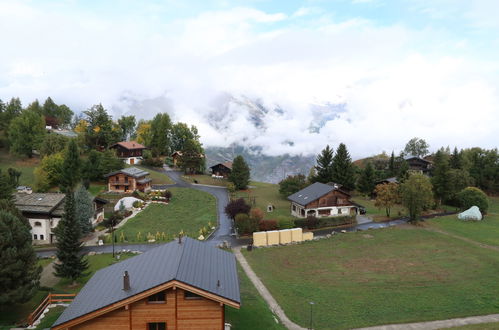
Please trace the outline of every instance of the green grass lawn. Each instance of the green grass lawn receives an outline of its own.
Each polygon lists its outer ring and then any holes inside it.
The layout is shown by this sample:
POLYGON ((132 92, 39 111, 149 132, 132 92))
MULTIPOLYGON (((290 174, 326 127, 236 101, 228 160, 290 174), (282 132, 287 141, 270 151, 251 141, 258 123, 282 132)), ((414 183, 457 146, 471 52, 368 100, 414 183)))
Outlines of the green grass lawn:
POLYGON ((57 306, 52 308, 51 308, 41 321, 39 325, 34 329, 37 330, 44 330, 42 329, 50 328, 63 312, 66 308, 62 306, 57 306))
MULTIPOLYGON (((353 201, 365 207, 366 209, 366 216, 370 217, 375 221, 383 221, 390 219, 386 215, 385 207, 380 209, 374 205, 374 201, 367 197, 361 196, 357 196, 352 199, 353 201)), ((407 214, 405 208, 401 205, 394 205, 390 211, 390 218, 398 218, 407 214)))
POLYGON ((107 184, 103 182, 91 182, 88 190, 91 195, 93 196, 97 196, 107 190, 107 184))
POLYGON ((238 271, 242 304, 239 310, 230 307, 226 307, 226 322, 231 323, 232 327, 231 329, 238 330, 243 330, 264 329, 269 330, 286 329, 282 324, 276 322, 272 313, 268 306, 258 292, 242 269, 238 263, 238 271))
POLYGON ((123 232, 129 242, 133 242, 138 241, 137 235, 140 231, 142 238, 141 242, 146 241, 146 237, 149 232, 154 236, 157 232, 161 233, 165 232, 167 236, 167 240, 170 240, 182 230, 190 237, 197 238, 202 227, 208 227, 209 221, 215 227, 217 222, 216 205, 216 199, 208 193, 192 189, 182 188, 171 188, 172 198, 168 205, 162 204, 152 204, 136 216, 128 221, 125 225, 116 231, 115 235, 119 238, 123 232))
POLYGON ((159 170, 143 166, 137 165, 127 165, 127 167, 133 166, 141 169, 150 173, 148 177, 152 179, 152 184, 173 184, 174 182, 163 172, 159 170))
POLYGON ((444 217, 440 217, 425 221, 431 226, 459 236, 465 237, 481 243, 492 245, 499 246, 499 197, 489 197, 489 210, 487 215, 480 221, 463 221, 458 219, 456 214, 444 217))
POLYGON ((365 232, 350 233, 323 240, 310 242, 298 245, 255 250, 251 252, 243 251, 249 262, 289 317, 295 322, 303 326, 309 326, 309 302, 314 301, 314 324, 317 329, 363 327, 383 324, 425 321, 495 313, 499 313, 499 303, 497 274, 499 270, 499 254, 454 238, 414 227, 407 228, 394 228, 365 232))
POLYGON ((21 157, 8 153, 6 149, 2 148, 0 151, 0 168, 3 172, 7 173, 8 168, 14 168, 21 171, 22 173, 20 177, 20 185, 24 185, 29 186, 33 188, 35 180, 34 173, 35 168, 39 163, 39 158, 35 156, 32 158, 27 158, 21 157))
POLYGON ((215 179, 210 176, 211 175, 199 174, 190 174, 188 175, 183 175, 182 178, 186 181, 192 183, 194 183, 195 180, 200 184, 219 186, 226 187, 229 180, 225 179, 215 179))

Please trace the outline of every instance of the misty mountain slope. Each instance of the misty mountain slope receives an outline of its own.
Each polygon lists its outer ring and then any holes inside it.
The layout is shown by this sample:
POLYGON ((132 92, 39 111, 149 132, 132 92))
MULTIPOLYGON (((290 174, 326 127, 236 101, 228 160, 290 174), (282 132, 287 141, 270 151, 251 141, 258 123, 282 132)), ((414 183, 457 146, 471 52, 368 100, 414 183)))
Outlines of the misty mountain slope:
POLYGON ((262 149, 257 147, 248 148, 239 145, 231 147, 208 147, 205 149, 207 160, 207 166, 209 167, 220 162, 231 161, 238 155, 243 155, 251 170, 251 180, 273 183, 277 183, 287 176, 302 173, 300 174, 308 175, 310 168, 315 165, 315 156, 293 156, 286 154, 278 156, 269 156, 261 153, 262 149))

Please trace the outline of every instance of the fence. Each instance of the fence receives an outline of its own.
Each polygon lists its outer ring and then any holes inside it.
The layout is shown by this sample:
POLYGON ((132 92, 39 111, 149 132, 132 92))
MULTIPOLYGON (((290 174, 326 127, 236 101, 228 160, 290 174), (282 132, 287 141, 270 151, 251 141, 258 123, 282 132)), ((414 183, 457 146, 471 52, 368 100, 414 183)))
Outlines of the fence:
POLYGON ((72 302, 76 294, 57 294, 49 293, 42 302, 28 317, 26 323, 31 326, 40 316, 43 312, 50 304, 57 303, 67 303, 72 302))

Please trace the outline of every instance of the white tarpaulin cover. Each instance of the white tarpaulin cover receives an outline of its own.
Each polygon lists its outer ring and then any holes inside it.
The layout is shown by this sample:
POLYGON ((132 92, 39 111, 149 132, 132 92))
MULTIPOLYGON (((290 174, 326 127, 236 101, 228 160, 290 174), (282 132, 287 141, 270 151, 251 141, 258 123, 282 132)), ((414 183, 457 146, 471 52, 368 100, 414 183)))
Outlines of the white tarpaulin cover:
POLYGON ((143 201, 134 197, 124 197, 117 202, 114 208, 115 211, 119 211, 121 202, 123 201, 123 203, 126 211, 132 208, 135 201, 139 201, 141 202, 143 201))
POLYGON ((463 220, 482 220, 482 215, 478 207, 476 206, 472 206, 472 207, 465 211, 462 211, 464 212, 458 214, 458 219, 463 220))

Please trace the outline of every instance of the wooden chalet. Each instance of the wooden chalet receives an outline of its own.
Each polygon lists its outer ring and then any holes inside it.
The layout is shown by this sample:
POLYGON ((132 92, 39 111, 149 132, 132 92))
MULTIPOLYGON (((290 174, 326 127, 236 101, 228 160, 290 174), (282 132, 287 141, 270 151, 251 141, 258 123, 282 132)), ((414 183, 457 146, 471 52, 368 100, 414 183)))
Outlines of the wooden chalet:
POLYGON ((323 217, 342 216, 357 215, 359 206, 351 201, 350 202, 351 195, 340 189, 339 184, 325 184, 317 182, 287 197, 291 202, 291 214, 297 217, 304 218, 308 216, 323 217))
POLYGON ((180 240, 167 243, 142 254, 99 270, 85 285, 68 308, 62 314, 52 326, 53 330, 91 329, 96 330, 121 329, 167 330, 187 329, 198 330, 225 329, 225 306, 240 309, 240 292, 235 258, 233 254, 202 242, 185 237, 180 240))
POLYGON ((110 148, 115 149, 118 157, 120 158, 126 163, 131 165, 140 163, 142 159, 143 150, 147 148, 135 141, 123 141, 117 143, 110 146, 110 148))
POLYGON ((225 178, 227 178, 230 174, 232 170, 232 167, 233 163, 229 161, 222 163, 220 163, 210 167, 212 175, 221 176, 225 178))
POLYGON ((130 167, 121 170, 109 173, 104 176, 108 178, 108 191, 113 192, 121 192, 119 193, 132 192, 138 190, 144 192, 151 191, 151 179, 146 177, 149 175, 149 172, 143 170, 136 167, 130 167))
MULTIPOLYGON (((33 244, 37 245, 42 244, 50 244, 55 243, 56 239, 55 235, 53 231, 57 226, 64 212, 64 200, 66 195, 61 193, 16 193, 14 196, 14 204, 28 220, 30 224, 33 244)), ((88 220, 94 226, 104 219, 104 205, 108 203, 107 200, 96 197, 93 201, 94 215, 88 220)))
POLYGON ((172 153, 171 156, 174 168, 175 167, 177 167, 179 161, 182 156, 182 152, 180 151, 176 151, 172 153))
POLYGON ((429 175, 432 167, 432 163, 429 161, 425 159, 415 156, 409 156, 405 158, 405 159, 409 166, 409 171, 413 172, 414 173, 419 173, 427 175, 429 175))

